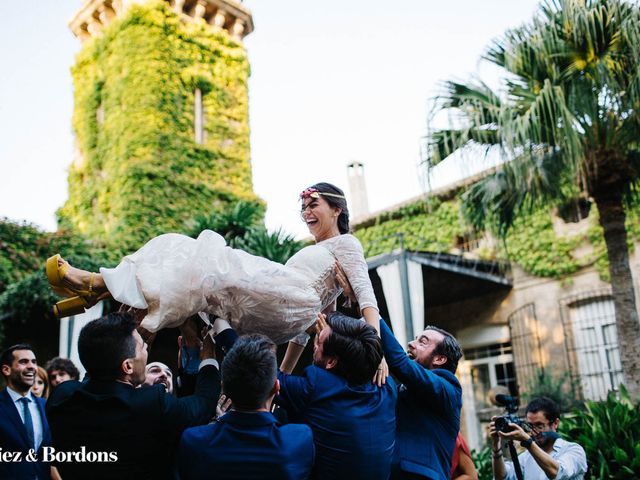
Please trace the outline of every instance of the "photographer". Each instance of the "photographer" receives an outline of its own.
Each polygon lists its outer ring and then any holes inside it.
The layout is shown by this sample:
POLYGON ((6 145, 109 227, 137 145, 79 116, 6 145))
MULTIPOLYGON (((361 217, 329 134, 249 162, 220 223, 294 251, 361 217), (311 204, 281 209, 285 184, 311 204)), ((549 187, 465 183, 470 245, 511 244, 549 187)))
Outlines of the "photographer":
POLYGON ((526 450, 517 457, 523 473, 527 480, 582 480, 587 470, 586 456, 582 447, 578 444, 566 441, 559 437, 557 430, 559 423, 559 406, 551 399, 544 397, 533 399, 528 405, 526 411, 526 418, 531 428, 531 433, 527 433, 522 427, 514 423, 509 423, 500 431, 496 431, 496 421, 497 417, 493 417, 488 429, 492 443, 493 457, 492 466, 495 480, 513 480, 517 478, 513 462, 505 462, 503 458, 503 442, 511 441, 518 442, 526 450))

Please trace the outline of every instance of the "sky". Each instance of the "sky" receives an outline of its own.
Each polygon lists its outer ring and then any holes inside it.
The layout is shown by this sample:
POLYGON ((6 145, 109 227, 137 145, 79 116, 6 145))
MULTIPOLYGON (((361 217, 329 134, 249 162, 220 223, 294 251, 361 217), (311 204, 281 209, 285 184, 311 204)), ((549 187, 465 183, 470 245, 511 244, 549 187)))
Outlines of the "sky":
MULTIPOLYGON (((479 59, 489 44, 507 30, 532 18, 538 2, 531 0, 396 0, 392 2, 380 0, 244 0, 244 4, 252 11, 255 29, 244 41, 251 66, 249 93, 252 162, 254 190, 267 204, 266 225, 271 231, 279 227, 299 237, 308 235, 299 215, 298 192, 319 180, 331 182, 348 190, 346 165, 353 161, 363 162, 370 210, 376 212, 419 195, 429 188, 420 160, 420 144, 425 133, 431 100, 440 92, 443 80, 468 80, 475 74, 492 85, 498 85, 499 72, 479 59)), ((80 45, 67 26, 82 0, 37 0, 37 8, 26 9, 23 2, 0 1, 0 216, 31 222, 47 230, 55 230, 55 212, 67 199, 67 172, 73 157, 73 134, 71 128, 73 93, 70 70, 80 45)), ((430 188, 446 185, 484 167, 483 162, 467 159, 445 163, 432 174, 430 188)))

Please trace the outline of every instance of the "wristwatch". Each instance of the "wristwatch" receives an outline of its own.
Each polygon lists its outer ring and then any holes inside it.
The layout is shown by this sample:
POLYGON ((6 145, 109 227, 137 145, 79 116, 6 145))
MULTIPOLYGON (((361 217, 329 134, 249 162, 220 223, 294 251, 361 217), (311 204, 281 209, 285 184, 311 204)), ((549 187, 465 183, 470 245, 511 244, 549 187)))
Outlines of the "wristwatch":
POLYGON ((528 450, 534 442, 534 438, 532 437, 530 437, 525 440, 521 441, 520 440, 520 445, 524 448, 528 450))

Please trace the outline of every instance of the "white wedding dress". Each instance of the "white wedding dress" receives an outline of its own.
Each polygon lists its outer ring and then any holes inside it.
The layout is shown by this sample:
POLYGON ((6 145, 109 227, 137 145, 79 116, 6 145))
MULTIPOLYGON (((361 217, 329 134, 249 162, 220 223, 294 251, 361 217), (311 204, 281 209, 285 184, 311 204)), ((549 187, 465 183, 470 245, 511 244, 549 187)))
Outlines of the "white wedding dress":
POLYGON ((195 239, 179 234, 166 234, 154 238, 133 254, 125 257, 115 269, 100 268, 100 272, 112 296, 121 303, 149 311, 140 325, 152 332, 168 327, 178 326, 188 317, 199 312, 206 312, 227 319, 239 333, 262 333, 278 344, 291 340, 304 344, 308 338, 304 332, 317 319, 317 314, 333 302, 342 291, 335 281, 335 267, 336 260, 346 273, 361 308, 370 307, 378 308, 368 274, 368 270, 360 242, 351 234, 340 235, 304 248, 297 253, 284 265, 228 247, 223 237, 213 231, 205 230, 195 239))

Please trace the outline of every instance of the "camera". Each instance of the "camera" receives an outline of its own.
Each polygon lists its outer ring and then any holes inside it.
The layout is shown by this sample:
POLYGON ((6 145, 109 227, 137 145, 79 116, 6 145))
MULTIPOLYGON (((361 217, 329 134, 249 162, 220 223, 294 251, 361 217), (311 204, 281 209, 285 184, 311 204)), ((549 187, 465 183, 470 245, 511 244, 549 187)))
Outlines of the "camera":
POLYGON ((495 395, 495 404, 505 407, 506 414, 495 418, 495 427, 497 432, 507 432, 511 430, 510 423, 518 425, 526 432, 530 432, 531 428, 529 423, 519 418, 516 414, 518 410, 518 402, 517 398, 508 395, 500 394, 495 395))

